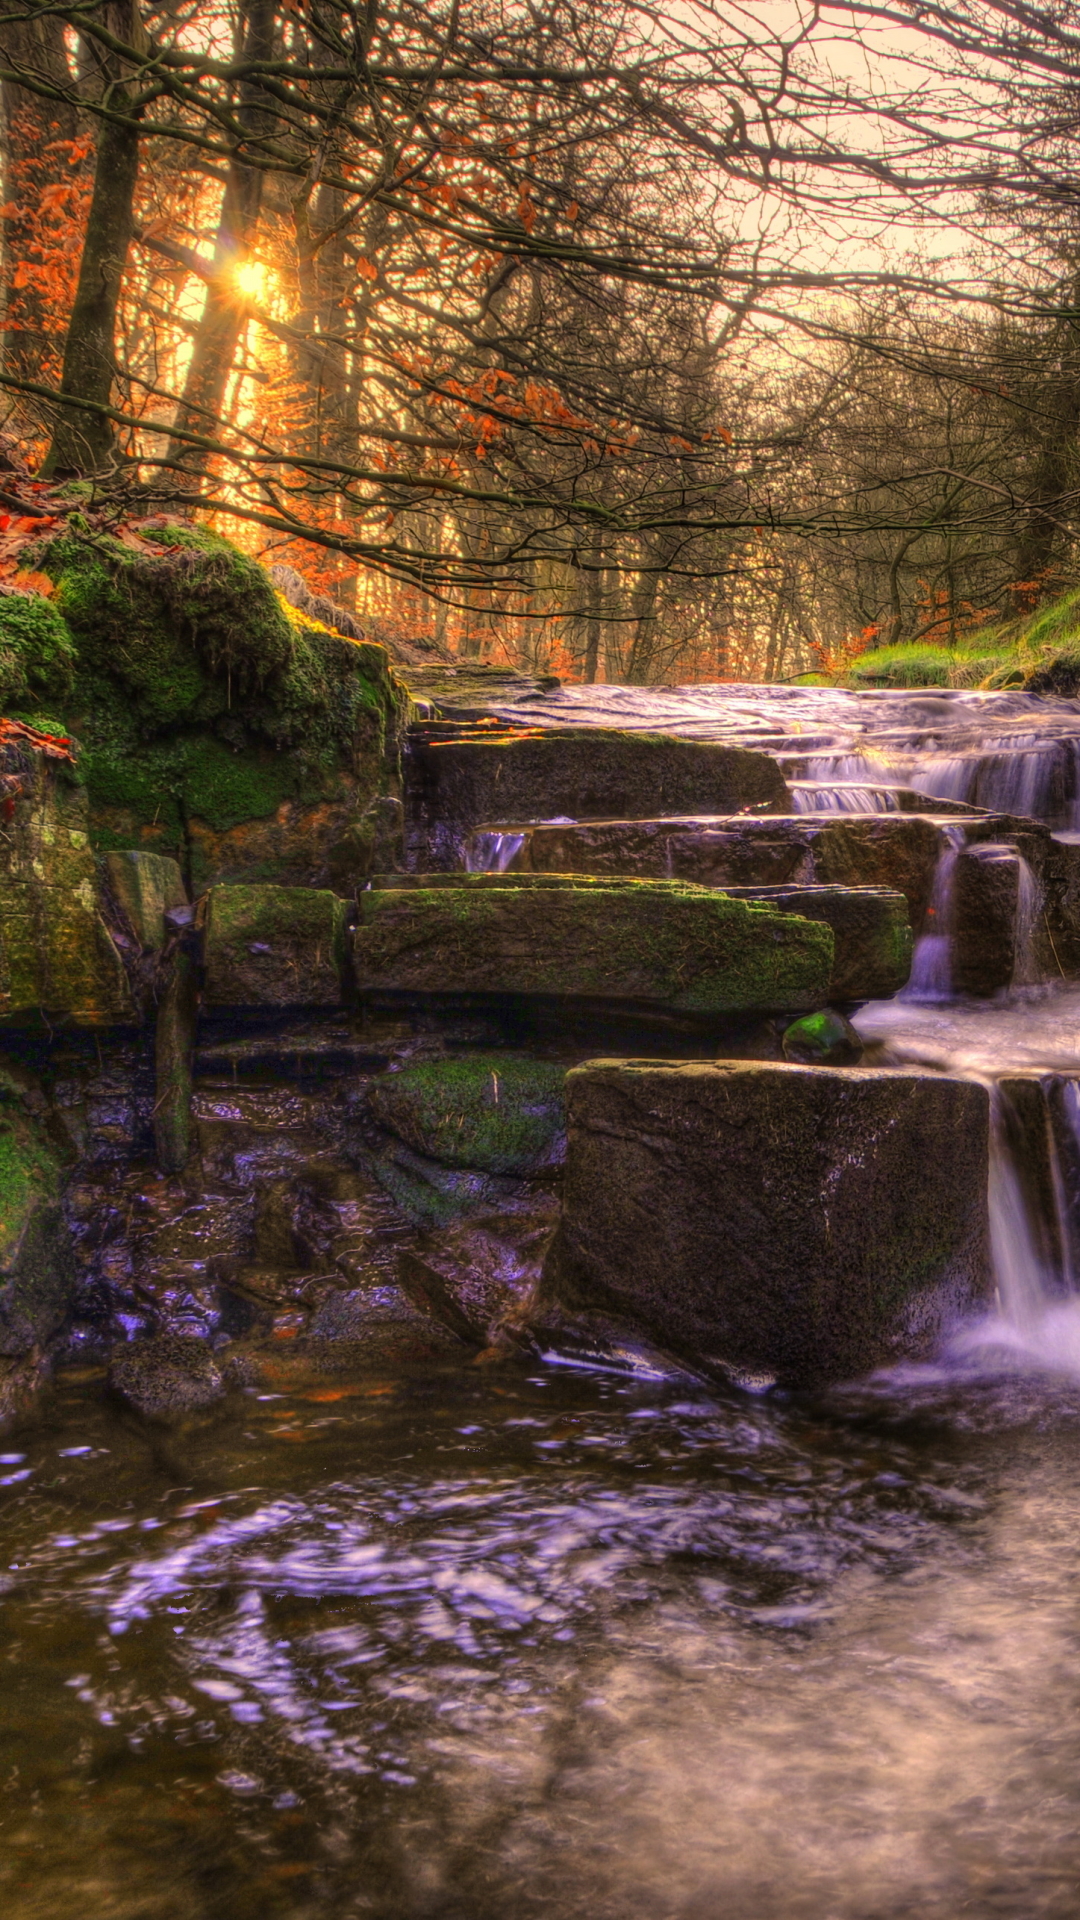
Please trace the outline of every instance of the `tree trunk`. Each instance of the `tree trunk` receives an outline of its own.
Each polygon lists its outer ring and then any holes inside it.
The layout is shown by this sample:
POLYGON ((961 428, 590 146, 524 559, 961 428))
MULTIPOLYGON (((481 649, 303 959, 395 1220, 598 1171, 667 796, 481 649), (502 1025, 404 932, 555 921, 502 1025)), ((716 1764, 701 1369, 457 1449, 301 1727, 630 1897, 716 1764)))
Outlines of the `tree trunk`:
MULTIPOLYGON (((4 199, 12 210, 3 222, 3 249, 0 278, 3 324, 2 347, 4 372, 13 378, 42 384, 54 377, 58 340, 49 334, 49 302, 37 275, 20 284, 17 270, 39 260, 43 237, 40 210, 43 191, 79 181, 73 150, 78 131, 78 112, 72 100, 46 98, 9 80, 0 84, 0 141, 3 153, 4 199)), ((51 13, 28 19, 20 6, 21 17, 7 18, 0 11, 0 54, 6 64, 29 73, 62 91, 74 84, 66 53, 63 22, 51 13)), ((32 418, 37 410, 33 400, 23 403, 32 418)))
POLYGON ((599 534, 594 534, 589 550, 590 570, 586 577, 586 641, 583 668, 583 678, 586 684, 594 684, 597 677, 602 626, 603 594, 603 574, 601 568, 602 550, 599 534))
MULTIPOLYGON (((132 237, 139 158, 139 129, 134 123, 102 119, 99 127, 93 191, 74 302, 66 339, 60 387, 61 399, 51 445, 41 472, 47 477, 100 472, 113 465, 116 458, 116 430, 104 410, 110 404, 115 373, 115 326, 122 278, 132 237), (92 403, 65 407, 63 399, 92 403)), ((120 55, 96 55, 96 78, 104 103, 117 113, 138 114, 122 78, 124 63, 120 55)), ((115 0, 103 11, 113 34, 134 46, 142 28, 133 0, 115 0)))
MULTIPOLYGON (((219 219, 212 272, 183 390, 174 421, 174 437, 167 457, 195 480, 206 472, 211 456, 182 437, 185 433, 213 437, 221 417, 228 381, 247 316, 247 303, 236 282, 236 270, 251 257, 261 209, 264 174, 237 156, 231 162, 219 219)), ((268 59, 272 53, 276 18, 276 0, 249 0, 243 36, 243 58, 248 61, 268 59)), ((237 117, 247 137, 258 135, 265 111, 258 86, 247 82, 241 88, 237 117)))

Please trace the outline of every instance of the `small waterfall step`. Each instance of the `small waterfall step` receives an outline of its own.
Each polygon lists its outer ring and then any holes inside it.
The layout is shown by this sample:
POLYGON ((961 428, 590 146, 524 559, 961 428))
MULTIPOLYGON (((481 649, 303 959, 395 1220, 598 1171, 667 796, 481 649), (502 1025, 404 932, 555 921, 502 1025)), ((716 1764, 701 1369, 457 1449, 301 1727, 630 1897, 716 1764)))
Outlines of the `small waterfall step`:
POLYGON ((430 737, 427 729, 413 729, 405 764, 407 854, 413 870, 449 870, 464 866, 467 838, 487 820, 646 818, 701 809, 716 813, 787 813, 792 803, 778 765, 766 754, 743 747, 607 729, 558 733, 516 729, 493 733, 476 728, 448 737, 430 737))
MULTIPOLYGON (((909 977, 913 943, 906 902, 901 892, 886 888, 854 888, 827 885, 765 886, 724 887, 725 896, 828 925, 834 936, 834 957, 827 990, 828 1003, 836 1007, 890 996, 903 988, 909 977)), ((509 888, 629 890, 667 884, 675 889, 687 883, 651 881, 616 875, 589 875, 522 872, 495 865, 491 870, 468 874, 374 875, 372 889, 397 891, 438 890, 448 887, 471 889, 509 888)), ((512 834, 503 837, 511 848, 520 837, 512 834)))
MULTIPOLYGON (((904 895, 912 931, 921 941, 949 941, 936 950, 943 967, 921 981, 925 990, 986 996, 1013 984, 1075 976, 1080 970, 1080 845, 1064 843, 1039 822, 1015 816, 971 813, 824 814, 699 814, 665 818, 487 824, 470 836, 466 852, 470 868, 502 864, 511 870, 662 877, 720 888, 820 885, 885 889, 904 895)), ((935 949, 925 946, 916 965, 929 968, 935 949)))

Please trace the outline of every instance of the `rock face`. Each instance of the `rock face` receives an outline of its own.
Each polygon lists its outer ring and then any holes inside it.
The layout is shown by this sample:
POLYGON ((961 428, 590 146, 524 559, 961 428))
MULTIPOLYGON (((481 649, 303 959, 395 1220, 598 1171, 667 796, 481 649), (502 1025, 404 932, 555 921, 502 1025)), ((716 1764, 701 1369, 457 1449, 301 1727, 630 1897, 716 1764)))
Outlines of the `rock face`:
POLYGON ((209 1008, 269 1008, 336 1007, 341 1002, 344 959, 345 903, 328 890, 259 885, 215 886, 208 895, 204 927, 205 1005, 209 1008))
POLYGON ((34 1088, 21 1083, 6 1069, 0 1070, 0 1356, 17 1357, 45 1343, 61 1324, 74 1282, 74 1258, 61 1206, 61 1166, 43 1121, 44 1100, 34 1088))
POLYGON ((50 1021, 80 1026, 106 1026, 135 1017, 124 966, 99 911, 97 875, 88 829, 87 796, 68 767, 17 741, 0 748, 5 826, 0 842, 0 1015, 19 1020, 46 1014, 50 1021))
POLYGON ((526 995, 668 1008, 679 1013, 709 1017, 739 1011, 808 1010, 824 1004, 833 960, 833 940, 830 928, 732 900, 706 890, 662 884, 633 888, 475 888, 450 886, 365 892, 360 898, 353 953, 356 985, 361 994, 526 995))
POLYGON ((78 738, 94 850, 140 849, 178 858, 196 893, 218 880, 247 879, 352 887, 374 859, 393 865, 398 851, 377 802, 400 792, 399 756, 409 702, 382 647, 333 633, 280 599, 264 569, 214 533, 181 524, 129 532, 125 539, 72 522, 32 551, 33 567, 53 583, 52 599, 0 597, 0 699, 12 711, 78 738), (37 621, 32 645, 21 643, 28 620, 37 621))
POLYGON ((647 818, 697 809, 726 813, 746 808, 775 814, 790 804, 787 789, 777 764, 762 752, 669 736, 598 729, 564 734, 509 731, 489 737, 425 739, 421 733, 411 738, 406 769, 406 813, 410 864, 422 869, 448 869, 465 865, 464 851, 469 834, 485 820, 524 821, 564 816, 574 820, 647 818))
POLYGON ((563 1214, 545 1269, 544 1292, 567 1305, 618 1311, 696 1363, 771 1376, 792 1386, 833 1381, 930 1350, 944 1328, 985 1294, 989 1269, 987 1211, 988 1095, 974 1084, 941 1076, 744 1063, 688 1064, 628 1060, 593 1062, 567 1075, 569 1138, 563 1214))

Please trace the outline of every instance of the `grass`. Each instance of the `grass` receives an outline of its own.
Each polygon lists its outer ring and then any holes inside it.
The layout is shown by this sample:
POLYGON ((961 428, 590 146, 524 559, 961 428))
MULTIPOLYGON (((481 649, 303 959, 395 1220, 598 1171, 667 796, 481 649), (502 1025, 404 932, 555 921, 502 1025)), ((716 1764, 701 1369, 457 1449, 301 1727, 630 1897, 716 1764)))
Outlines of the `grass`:
MULTIPOLYGON (((969 634, 954 648, 918 642, 872 649, 855 661, 842 683, 857 688, 874 686, 900 688, 940 687, 997 689, 1010 686, 1024 687, 1031 691, 1069 695, 1080 694, 1080 588, 1042 606, 1024 618, 988 625, 969 634)), ((805 676, 803 684, 821 683, 821 675, 805 676)))

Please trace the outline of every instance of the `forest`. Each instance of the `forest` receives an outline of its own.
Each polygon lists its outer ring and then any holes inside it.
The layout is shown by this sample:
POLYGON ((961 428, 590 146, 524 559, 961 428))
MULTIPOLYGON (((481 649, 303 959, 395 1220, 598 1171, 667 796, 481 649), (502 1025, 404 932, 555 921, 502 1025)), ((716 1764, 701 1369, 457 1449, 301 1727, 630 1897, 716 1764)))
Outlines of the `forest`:
POLYGON ((1079 9, 991 1, 727 5, 667 0, 163 0, 0 0, 3 172, 3 568, 17 582, 35 494, 74 486, 111 525, 192 514, 270 565, 292 567, 374 638, 577 680, 645 684, 844 675, 859 658, 901 645, 949 651, 1059 599, 1078 584, 1077 428, 1080 423, 1079 9))

